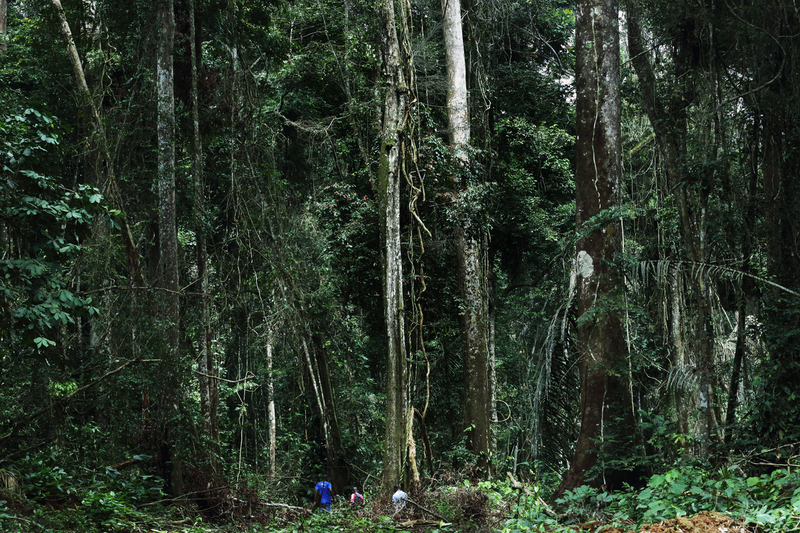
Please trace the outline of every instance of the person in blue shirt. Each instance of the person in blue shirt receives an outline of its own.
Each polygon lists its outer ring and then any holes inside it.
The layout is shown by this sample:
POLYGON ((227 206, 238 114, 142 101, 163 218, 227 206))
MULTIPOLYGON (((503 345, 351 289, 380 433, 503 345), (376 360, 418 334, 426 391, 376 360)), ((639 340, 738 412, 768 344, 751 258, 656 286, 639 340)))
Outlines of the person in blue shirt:
POLYGON ((332 512, 331 506, 332 498, 332 486, 327 480, 327 476, 323 475, 322 480, 315 485, 315 499, 320 509, 329 513, 332 512))

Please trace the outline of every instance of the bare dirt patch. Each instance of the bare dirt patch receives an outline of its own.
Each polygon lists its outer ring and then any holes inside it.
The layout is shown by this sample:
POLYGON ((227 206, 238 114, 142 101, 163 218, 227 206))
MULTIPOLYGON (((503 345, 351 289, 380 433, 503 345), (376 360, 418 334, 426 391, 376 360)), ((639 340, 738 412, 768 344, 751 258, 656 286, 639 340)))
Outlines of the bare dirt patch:
MULTIPOLYGON (((757 526, 749 526, 739 521, 734 520, 727 516, 715 513, 701 513, 692 517, 680 517, 655 524, 642 526, 638 529, 619 529, 610 527, 606 529, 599 529, 604 533, 759 533, 762 529, 757 526)), ((598 531, 598 523, 591 526, 591 531, 598 531)))

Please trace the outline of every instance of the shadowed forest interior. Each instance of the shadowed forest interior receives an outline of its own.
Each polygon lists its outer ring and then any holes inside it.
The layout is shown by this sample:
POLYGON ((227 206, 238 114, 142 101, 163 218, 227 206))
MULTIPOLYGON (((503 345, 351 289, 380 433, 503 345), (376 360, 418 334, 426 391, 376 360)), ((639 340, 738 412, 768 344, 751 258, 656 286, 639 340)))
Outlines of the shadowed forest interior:
POLYGON ((388 531, 406 518, 435 531, 527 531, 592 522, 643 524, 710 511, 773 532, 800 524, 800 479, 794 473, 800 448, 800 72, 793 59, 800 51, 800 11, 792 0, 637 0, 0 0, 0 529, 12 531, 178 531, 195 519, 227 526, 301 531, 313 505, 315 484, 327 476, 339 510, 348 508, 353 486, 364 492, 367 503, 342 530, 388 531), (414 501, 398 515, 390 505, 396 484, 414 501))

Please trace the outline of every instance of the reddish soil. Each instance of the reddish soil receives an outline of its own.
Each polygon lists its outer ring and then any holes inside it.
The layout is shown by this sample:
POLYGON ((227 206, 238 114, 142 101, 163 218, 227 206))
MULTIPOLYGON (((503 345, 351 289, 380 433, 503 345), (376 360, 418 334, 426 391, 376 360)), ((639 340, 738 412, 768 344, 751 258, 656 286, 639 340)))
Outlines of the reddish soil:
POLYGON ((749 526, 723 515, 717 514, 702 513, 692 517, 681 517, 655 524, 643 526, 637 530, 629 529, 604 528, 598 529, 598 524, 586 524, 581 529, 585 531, 608 533, 759 533, 760 528, 756 526, 749 526))

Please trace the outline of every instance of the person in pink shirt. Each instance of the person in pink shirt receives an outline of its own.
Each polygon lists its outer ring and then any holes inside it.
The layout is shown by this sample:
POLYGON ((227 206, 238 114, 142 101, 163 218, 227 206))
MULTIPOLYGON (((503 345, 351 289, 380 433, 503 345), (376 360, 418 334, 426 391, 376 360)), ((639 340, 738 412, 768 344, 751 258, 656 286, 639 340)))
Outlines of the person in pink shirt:
POLYGON ((365 501, 363 495, 359 493, 357 487, 353 487, 353 492, 350 498, 351 506, 353 509, 357 509, 363 506, 365 501))

